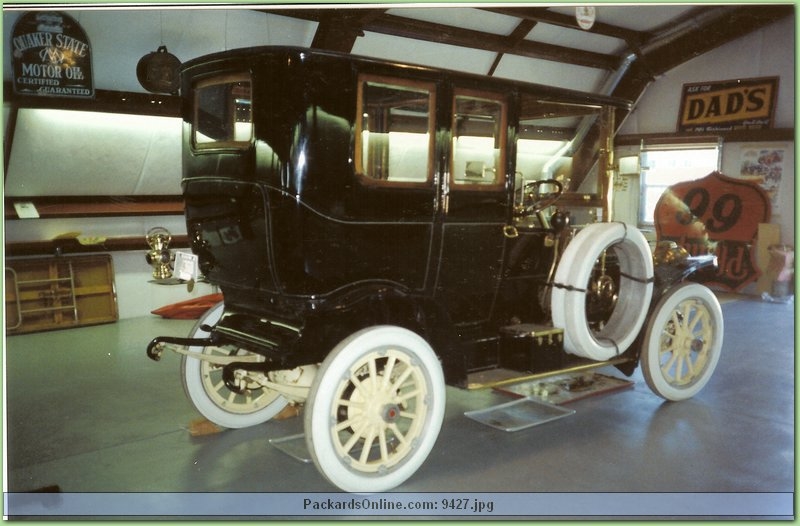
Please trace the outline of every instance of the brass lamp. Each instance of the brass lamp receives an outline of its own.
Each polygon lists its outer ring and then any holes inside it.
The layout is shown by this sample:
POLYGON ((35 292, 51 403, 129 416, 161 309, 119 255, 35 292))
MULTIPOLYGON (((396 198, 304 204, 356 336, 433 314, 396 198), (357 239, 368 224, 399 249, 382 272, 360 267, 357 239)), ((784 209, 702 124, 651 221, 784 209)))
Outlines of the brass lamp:
POLYGON ((160 280, 166 279, 172 277, 172 255, 168 247, 171 240, 171 235, 168 230, 162 227, 154 227, 149 230, 146 235, 146 240, 151 250, 146 255, 146 260, 153 268, 152 274, 155 279, 160 280))

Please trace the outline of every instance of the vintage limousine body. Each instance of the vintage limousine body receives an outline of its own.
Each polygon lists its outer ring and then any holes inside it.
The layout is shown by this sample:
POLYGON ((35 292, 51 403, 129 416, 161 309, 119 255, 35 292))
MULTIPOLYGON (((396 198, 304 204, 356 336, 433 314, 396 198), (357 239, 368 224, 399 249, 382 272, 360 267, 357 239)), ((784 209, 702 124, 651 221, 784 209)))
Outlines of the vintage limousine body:
POLYGON ((646 239, 634 226, 609 221, 614 117, 630 110, 626 101, 541 86, 305 49, 274 47, 227 51, 190 61, 182 69, 184 131, 183 188, 188 233, 204 276, 224 293, 224 303, 210 309, 187 338, 155 337, 147 351, 156 360, 166 348, 181 353, 185 391, 200 413, 221 426, 239 428, 267 422, 288 404, 305 404, 305 440, 318 469, 332 484, 351 492, 388 491, 417 471, 435 443, 443 420, 446 384, 463 388, 495 385, 612 365, 630 375, 641 362, 646 381, 659 396, 675 401, 693 396, 709 380, 721 352, 723 323, 718 302, 706 287, 685 280, 697 267, 713 263, 713 258, 688 258, 668 252, 656 265, 646 239))

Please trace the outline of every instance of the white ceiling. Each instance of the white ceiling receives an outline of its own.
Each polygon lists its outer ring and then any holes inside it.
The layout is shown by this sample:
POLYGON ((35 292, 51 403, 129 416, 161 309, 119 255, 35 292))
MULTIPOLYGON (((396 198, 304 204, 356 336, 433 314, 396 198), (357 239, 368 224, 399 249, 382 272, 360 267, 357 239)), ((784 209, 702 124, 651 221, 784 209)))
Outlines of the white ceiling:
MULTIPOLYGON (((317 24, 284 17, 270 16, 247 9, 105 9, 85 10, 68 9, 62 11, 73 17, 85 30, 92 46, 95 89, 144 92, 136 77, 136 65, 141 57, 156 50, 162 44, 182 61, 226 49, 262 45, 289 45, 310 46, 317 24)), ((4 42, 9 42, 14 23, 23 14, 4 5, 3 22, 4 42)), ((4 80, 10 80, 11 62, 10 53, 4 53, 3 60, 4 80)))
MULTIPOLYGON (((683 4, 659 5, 654 3, 642 5, 599 5, 596 12, 598 23, 603 23, 632 30, 648 32, 669 24, 681 16, 692 10, 697 4, 683 4)), ((571 16, 576 8, 567 6, 553 7, 549 10, 571 16)))
MULTIPOLYGON (((136 79, 135 69, 139 58, 163 45, 182 61, 226 49, 262 45, 286 45, 311 46, 319 23, 313 20, 281 15, 280 9, 268 4, 269 14, 254 10, 255 6, 168 7, 155 5, 138 8, 99 7, 73 8, 63 10, 79 22, 88 35, 92 47, 95 89, 145 92, 136 79)), ((484 74, 490 71, 499 54, 491 51, 364 30, 352 47, 352 53, 484 74)), ((557 61, 506 53, 500 56, 494 75, 588 91, 599 92, 612 71, 607 68, 567 64, 557 61)), ((478 9, 471 5, 426 7, 416 5, 390 7, 385 14, 407 22, 418 21, 504 37, 511 35, 520 23, 520 18, 503 13, 478 9)), ((670 25, 687 23, 685 18, 697 5, 601 5, 597 6, 597 23, 649 34, 669 29, 670 25)), ((630 43, 618 37, 545 23, 538 23, 524 36, 524 40, 617 58, 630 53, 630 43)), ((30 10, 35 4, 18 5, 5 4, 3 15, 3 42, 8 42, 15 22, 25 9, 30 10)), ((574 17, 575 7, 561 5, 547 10, 568 18, 574 17)), ((3 53, 4 80, 10 80, 10 53, 3 53)), ((321 4, 310 7, 308 11, 332 10, 328 5, 321 4)), ((526 8, 544 8, 541 4, 516 4, 526 8)), ((296 12, 299 6, 290 6, 296 12)))

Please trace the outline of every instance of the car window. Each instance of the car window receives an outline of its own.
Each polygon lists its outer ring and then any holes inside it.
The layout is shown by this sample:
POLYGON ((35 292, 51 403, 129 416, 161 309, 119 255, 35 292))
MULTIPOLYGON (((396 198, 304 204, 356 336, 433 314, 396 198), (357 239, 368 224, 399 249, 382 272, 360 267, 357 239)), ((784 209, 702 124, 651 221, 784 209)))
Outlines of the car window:
POLYGON ((576 193, 596 194, 600 189, 596 174, 596 163, 603 130, 602 108, 598 105, 561 103, 522 96, 522 113, 519 124, 516 160, 516 174, 517 204, 520 204, 521 190, 527 183, 544 180, 556 180, 561 183, 565 194, 576 193))
POLYGON ((230 75, 203 80, 196 85, 194 91, 194 114, 192 132, 193 144, 198 148, 215 148, 236 147, 243 148, 250 145, 253 133, 251 90, 251 81, 248 75, 230 75))
POLYGON ((457 188, 482 190, 494 186, 502 186, 505 179, 504 173, 506 134, 506 103, 499 95, 462 91, 455 91, 452 133, 453 146, 452 151, 451 184, 457 188))
POLYGON ((356 141, 356 170, 367 182, 391 185, 426 185, 432 180, 433 124, 435 87, 431 84, 406 80, 363 75, 359 81, 356 141))

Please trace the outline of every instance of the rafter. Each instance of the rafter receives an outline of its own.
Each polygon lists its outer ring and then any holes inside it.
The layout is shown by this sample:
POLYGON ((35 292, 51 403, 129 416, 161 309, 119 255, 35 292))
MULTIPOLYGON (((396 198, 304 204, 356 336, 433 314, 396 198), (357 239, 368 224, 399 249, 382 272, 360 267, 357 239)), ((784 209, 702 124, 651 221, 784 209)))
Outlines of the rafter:
POLYGON ((371 20, 384 13, 386 9, 364 9, 360 10, 344 9, 342 10, 334 10, 320 11, 317 20, 319 24, 312 43, 313 48, 349 53, 351 52, 357 38, 364 35, 362 27, 371 20))
POLYGON ((671 26, 652 38, 643 46, 643 50, 637 60, 614 91, 614 95, 634 101, 638 99, 651 81, 656 77, 696 57, 792 14, 795 7, 787 4, 779 5, 753 5, 731 6, 727 9, 710 12, 704 17, 696 16, 685 21, 681 27, 671 26))
MULTIPOLYGON (((619 62, 616 56, 532 41, 510 42, 507 36, 418 20, 382 13, 360 19, 349 12, 362 13, 373 9, 361 9, 331 10, 337 14, 336 23, 343 25, 337 30, 342 33, 357 31, 366 31, 431 42, 483 50, 498 53, 510 54, 606 70, 613 70, 619 62)), ((329 23, 325 10, 297 9, 268 10, 260 11, 286 16, 319 22, 321 26, 329 23)))
MULTIPOLYGON (((484 7, 483 10, 534 22, 579 30, 575 17, 566 15, 552 11, 545 7, 530 7, 526 8, 510 7, 484 7)), ((625 41, 630 48, 634 49, 651 37, 650 33, 631 30, 616 26, 599 22, 595 22, 591 29, 587 30, 588 32, 625 41)))
POLYGON ((525 39, 537 23, 577 29, 575 18, 552 11, 545 7, 482 7, 486 11, 517 18, 519 22, 511 34, 503 35, 444 24, 422 21, 387 13, 386 9, 366 8, 264 9, 260 11, 317 22, 318 28, 313 41, 314 47, 351 53, 357 37, 370 32, 491 52, 496 56, 488 74, 493 75, 503 55, 514 55, 615 72, 632 52, 636 58, 614 90, 613 95, 636 101, 655 77, 697 56, 793 13, 795 6, 788 4, 741 5, 710 5, 698 6, 660 27, 647 31, 636 31, 597 21, 589 31, 598 35, 620 39, 627 44, 617 56, 525 39))
MULTIPOLYGON (((514 48, 521 43, 524 39, 536 25, 537 22, 529 20, 522 20, 507 38, 509 45, 514 48)), ((505 53, 500 52, 496 56, 494 61, 488 73, 489 77, 493 75, 501 60, 505 53)))

